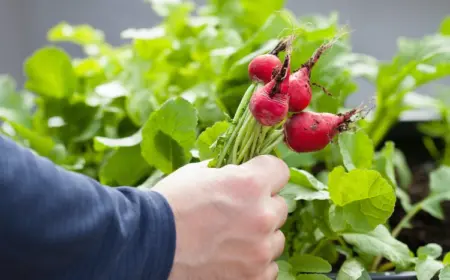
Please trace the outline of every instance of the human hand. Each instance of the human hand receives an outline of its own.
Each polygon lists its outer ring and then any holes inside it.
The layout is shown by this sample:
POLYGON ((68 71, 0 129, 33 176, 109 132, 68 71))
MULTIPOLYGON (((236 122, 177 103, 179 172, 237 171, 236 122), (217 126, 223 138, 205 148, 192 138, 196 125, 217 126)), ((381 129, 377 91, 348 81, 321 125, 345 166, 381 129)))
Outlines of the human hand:
POLYGON ((288 209, 285 200, 277 194, 289 180, 289 170, 284 162, 272 156, 259 156, 239 166, 229 165, 219 169, 207 168, 207 162, 186 165, 159 182, 152 190, 160 193, 165 196, 171 206, 175 216, 177 236, 177 244, 173 268, 169 279, 174 280, 188 279, 227 280, 272 280, 277 278, 278 268, 274 260, 282 254, 285 241, 284 235, 279 229, 287 219, 288 209))

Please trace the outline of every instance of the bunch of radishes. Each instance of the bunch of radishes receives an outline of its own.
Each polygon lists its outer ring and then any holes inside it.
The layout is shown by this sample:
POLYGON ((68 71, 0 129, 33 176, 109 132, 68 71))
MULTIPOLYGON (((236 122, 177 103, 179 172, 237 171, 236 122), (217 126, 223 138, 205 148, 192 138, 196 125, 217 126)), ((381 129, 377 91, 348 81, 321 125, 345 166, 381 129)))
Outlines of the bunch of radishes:
POLYGON ((269 53, 255 57, 248 66, 249 75, 253 83, 244 95, 230 125, 225 133, 212 145, 217 153, 216 158, 210 163, 210 167, 220 167, 226 164, 240 164, 254 157, 259 155, 272 153, 276 146, 284 141, 288 147, 297 152, 311 152, 320 150, 326 147, 338 132, 347 129, 350 119, 358 110, 352 110, 344 114, 320 113, 305 111, 312 99, 312 85, 319 86, 328 94, 327 90, 323 87, 310 81, 311 71, 323 53, 332 46, 333 42, 322 44, 308 61, 303 64, 298 70, 291 72, 291 66, 292 44, 295 37, 291 36, 283 40, 269 53), (281 52, 285 52, 284 61, 280 60, 278 56, 281 52))
POLYGON ((329 95, 328 91, 323 87, 310 81, 311 71, 325 50, 331 47, 333 43, 327 43, 320 46, 309 60, 294 72, 290 73, 290 54, 289 46, 284 64, 274 53, 257 56, 250 63, 248 69, 249 75, 252 81, 263 84, 252 96, 249 105, 249 109, 256 120, 263 126, 276 126, 283 122, 284 140, 288 147, 297 152, 311 152, 320 150, 326 147, 337 133, 346 128, 351 118, 357 111, 356 109, 343 114, 320 113, 305 111, 312 99, 312 92, 311 85, 319 86, 329 95))

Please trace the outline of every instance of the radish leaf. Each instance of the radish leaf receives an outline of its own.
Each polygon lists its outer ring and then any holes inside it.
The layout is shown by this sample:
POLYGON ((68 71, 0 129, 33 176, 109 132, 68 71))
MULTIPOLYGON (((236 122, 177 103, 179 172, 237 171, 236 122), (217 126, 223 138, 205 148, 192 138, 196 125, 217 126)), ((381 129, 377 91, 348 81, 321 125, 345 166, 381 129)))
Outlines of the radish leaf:
POLYGON ((350 233, 346 233, 342 235, 346 242, 356 247, 362 253, 374 256, 382 256, 394 263, 402 267, 405 267, 413 261, 410 255, 410 251, 407 245, 395 239, 384 225, 379 225, 372 231, 365 233, 358 232, 350 233))
POLYGON ((393 212, 396 199, 394 189, 377 171, 371 170, 356 169, 346 173, 343 167, 337 167, 329 175, 328 187, 331 199, 336 206, 334 215, 341 220, 347 222, 354 230, 369 231, 386 222, 393 212))
POLYGON ((190 150, 194 147, 196 139, 196 135, 197 117, 196 112, 192 105, 187 101, 181 98, 175 98, 169 100, 157 110, 153 112, 144 126, 142 133, 143 138, 141 144, 143 156, 149 164, 159 169, 167 174, 172 172, 189 162, 191 158, 190 150))

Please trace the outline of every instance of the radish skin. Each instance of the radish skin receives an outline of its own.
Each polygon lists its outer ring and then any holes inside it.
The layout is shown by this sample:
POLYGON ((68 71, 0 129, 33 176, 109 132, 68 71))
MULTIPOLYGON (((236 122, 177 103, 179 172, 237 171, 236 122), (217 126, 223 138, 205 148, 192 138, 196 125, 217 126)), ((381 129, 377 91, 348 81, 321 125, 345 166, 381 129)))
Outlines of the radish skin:
POLYGON ((273 126, 278 124, 286 118, 289 108, 289 97, 288 93, 289 89, 290 65, 290 56, 287 55, 282 67, 276 73, 274 78, 268 83, 256 91, 251 98, 249 104, 249 109, 256 120, 263 126, 273 126))
POLYGON ((312 70, 323 53, 332 46, 332 43, 327 43, 321 45, 315 52, 308 61, 301 66, 298 70, 291 74, 289 86, 289 93, 290 97, 289 106, 289 112, 300 112, 307 108, 311 101, 312 97, 312 92, 311 85, 315 85, 320 87, 324 90, 326 94, 330 95, 325 88, 315 83, 311 83, 310 79, 312 70))
POLYGON ((347 124, 350 122, 350 118, 358 111, 355 109, 343 114, 319 113, 306 111, 295 114, 288 119, 284 125, 284 136, 286 145, 291 149, 297 153, 314 152, 324 149, 332 140, 337 134, 346 129, 347 124))
POLYGON ((282 63, 278 57, 272 54, 263 54, 265 55, 260 55, 254 58, 250 63, 248 67, 249 78, 253 81, 266 84, 272 80, 273 71, 281 67, 282 63))
POLYGON ((291 112, 298 112, 302 111, 307 108, 311 101, 312 97, 312 92, 310 84, 310 75, 308 69, 305 67, 299 70, 291 75, 290 79, 289 88, 289 97, 290 95, 289 110, 291 112))

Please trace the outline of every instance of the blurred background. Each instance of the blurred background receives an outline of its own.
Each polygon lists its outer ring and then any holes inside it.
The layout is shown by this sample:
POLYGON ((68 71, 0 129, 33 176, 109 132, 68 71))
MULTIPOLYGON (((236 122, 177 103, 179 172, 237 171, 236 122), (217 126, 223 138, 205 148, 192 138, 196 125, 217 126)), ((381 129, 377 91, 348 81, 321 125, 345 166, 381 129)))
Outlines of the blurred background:
MULTIPOLYGON (((154 14, 150 5, 141 0, 0 0, 0 73, 10 73, 19 83, 23 83, 22 70, 22 64, 25 58, 38 48, 47 44, 46 35, 47 30, 62 20, 72 24, 79 24, 86 23, 104 31, 107 41, 114 45, 121 44, 120 31, 130 27, 150 27, 159 22, 160 18, 154 14)), ((297 15, 316 13, 327 15, 333 11, 338 11, 341 24, 349 24, 353 31, 352 40, 354 51, 372 55, 381 60, 390 60, 396 49, 396 41, 399 36, 418 37, 435 32, 443 18, 450 13, 450 0, 425 1, 421 0, 372 1, 348 0, 317 0, 313 1, 299 0, 287 0, 287 7, 297 15)), ((351 96, 349 103, 355 104, 365 100, 372 95, 373 89, 369 84, 361 82, 359 93, 351 96)), ((81 56, 81 51, 78 47, 70 45, 63 47, 73 56, 81 56)), ((433 94, 433 87, 424 88, 422 93, 433 94)), ((206 1, 194 0, 200 4, 206 1)), ((448 80, 442 82, 450 84, 448 80)))

